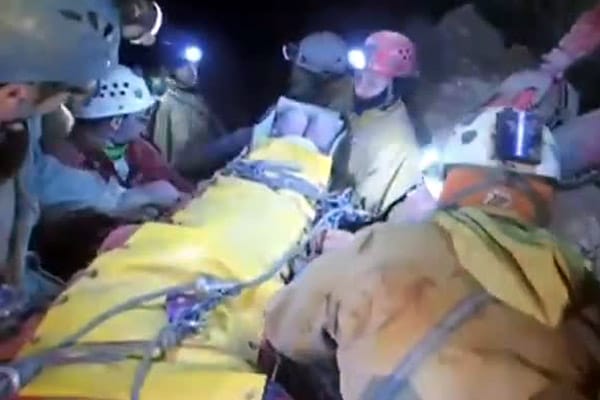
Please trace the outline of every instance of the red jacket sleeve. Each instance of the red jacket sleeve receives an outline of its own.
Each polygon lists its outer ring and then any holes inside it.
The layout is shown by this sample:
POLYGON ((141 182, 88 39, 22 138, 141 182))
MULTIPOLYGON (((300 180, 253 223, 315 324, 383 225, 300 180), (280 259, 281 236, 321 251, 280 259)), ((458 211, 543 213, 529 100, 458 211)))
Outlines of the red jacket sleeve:
POLYGON ((134 169, 134 184, 139 184, 148 183, 159 180, 164 180, 168 181, 179 190, 186 193, 192 193, 195 189, 194 185, 179 175, 167 162, 153 145, 144 139, 141 138, 129 145, 128 156, 129 165, 134 169))

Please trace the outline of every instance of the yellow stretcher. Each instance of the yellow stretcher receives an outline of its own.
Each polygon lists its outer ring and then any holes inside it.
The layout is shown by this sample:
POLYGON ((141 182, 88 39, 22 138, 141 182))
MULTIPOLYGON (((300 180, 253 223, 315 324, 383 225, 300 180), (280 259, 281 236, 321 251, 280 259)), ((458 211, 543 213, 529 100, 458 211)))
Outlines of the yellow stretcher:
MULTIPOLYGON (((123 248, 102 255, 95 260, 84 275, 66 291, 51 309, 37 330, 34 341, 20 353, 21 359, 53 348, 104 312, 134 297, 191 282, 205 275, 226 281, 248 281, 270 270, 285 253, 299 242, 315 213, 312 202, 292 190, 274 190, 260 183, 231 176, 219 176, 203 194, 174 216, 172 224, 149 223, 142 226, 123 248)), ((255 363, 262 332, 264 305, 282 284, 278 275, 257 287, 249 288, 237 296, 222 303, 209 314, 205 328, 162 354, 149 352, 149 345, 168 322, 164 296, 119 313, 89 332, 72 347, 71 357, 83 356, 78 362, 49 366, 21 391, 20 396, 50 399, 82 399, 127 400, 132 397, 132 386, 146 355, 152 354, 152 362, 145 376, 140 397, 145 400, 194 400, 261 399, 266 377, 255 370, 255 363), (98 350, 128 354, 121 360, 85 359, 87 352, 98 350)), ((330 179, 331 159, 308 147, 282 139, 274 139, 248 155, 249 159, 290 163, 299 168, 299 176, 316 186, 325 187, 330 179)))

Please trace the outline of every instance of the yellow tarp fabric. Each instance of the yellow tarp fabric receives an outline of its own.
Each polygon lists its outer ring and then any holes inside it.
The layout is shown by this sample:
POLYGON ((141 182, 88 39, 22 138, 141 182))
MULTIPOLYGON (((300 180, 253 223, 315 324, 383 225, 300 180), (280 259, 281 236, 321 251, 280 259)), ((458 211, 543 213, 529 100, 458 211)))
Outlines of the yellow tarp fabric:
MULTIPOLYGON (((49 312, 36 333, 36 341, 22 351, 24 356, 51 347, 78 330, 99 314, 131 298, 174 285, 189 282, 205 274, 227 279, 246 280, 256 277, 272 267, 301 237, 314 212, 308 202, 296 193, 274 191, 260 184, 231 177, 220 177, 201 197, 196 199, 174 217, 174 224, 149 223, 142 226, 124 248, 107 253, 97 258, 89 268, 95 272, 77 282, 64 293, 62 298, 49 312)), ((169 353, 165 360, 155 361, 141 394, 144 400, 193 400, 260 399, 266 376, 255 373, 253 368, 262 331, 264 306, 273 293, 282 286, 278 279, 274 279, 217 308, 210 318, 208 326, 201 334, 186 341, 183 346, 169 353)), ((82 364, 48 368, 21 393, 25 396, 122 400, 128 400, 135 369, 140 360, 131 360, 110 364, 82 364)), ((152 340, 167 320, 164 305, 157 302, 124 313, 106 322, 84 338, 81 343, 98 343, 121 344, 152 340)), ((328 182, 331 165, 330 159, 297 144, 277 138, 249 156, 254 159, 284 161, 299 167, 304 178, 315 184, 324 185, 328 182)))
POLYGON ((465 208, 458 211, 437 213, 435 222, 448 232, 460 262, 487 291, 501 301, 551 327, 556 327, 561 320, 563 311, 569 300, 569 288, 575 286, 574 281, 579 280, 584 269, 575 267, 583 264, 582 260, 575 260, 566 247, 560 246, 558 240, 544 230, 522 223, 515 219, 487 213, 483 209, 465 208))

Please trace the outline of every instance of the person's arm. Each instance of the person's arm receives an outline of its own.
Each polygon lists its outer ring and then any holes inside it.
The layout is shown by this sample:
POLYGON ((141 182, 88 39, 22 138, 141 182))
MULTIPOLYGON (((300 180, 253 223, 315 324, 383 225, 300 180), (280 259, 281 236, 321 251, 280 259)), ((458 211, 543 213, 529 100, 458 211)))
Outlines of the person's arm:
POLYGON ((232 133, 221 137, 199 148, 197 153, 190 156, 185 165, 180 165, 178 169, 185 177, 196 179, 202 179, 210 177, 215 171, 223 167, 230 161, 236 157, 247 147, 251 145, 253 132, 252 127, 238 129, 238 130, 232 133))
MULTIPOLYGON (((350 328, 343 333, 348 336, 355 334, 351 331, 369 318, 362 315, 367 309, 359 309, 356 315, 357 319, 353 321, 337 318, 341 307, 347 317, 349 310, 348 306, 355 307, 357 302, 341 304, 337 301, 341 292, 357 292, 348 286, 344 289, 340 287, 340 282, 350 282, 366 271, 362 262, 357 262, 367 252, 371 252, 376 227, 370 227, 360 232, 348 243, 315 259, 288 285, 279 291, 270 302, 266 310, 265 319, 265 338, 276 351, 297 362, 308 363, 332 357, 335 353, 337 341, 340 337, 337 327, 350 328)), ((361 287, 360 296, 367 303, 370 297, 363 296, 370 289, 361 287)))
POLYGON ((543 60, 542 69, 546 70, 558 76, 562 75, 567 69, 580 59, 588 55, 600 46, 600 3, 597 3, 593 8, 581 14, 567 34, 563 36, 558 45, 548 53, 543 56, 543 60))
POLYGON ((97 173, 67 166, 51 155, 40 155, 36 161, 36 177, 41 207, 52 207, 63 206, 72 210, 76 209, 91 208, 104 212, 108 212, 116 208, 119 203, 123 190, 109 186, 97 173))
POLYGON ((144 138, 140 138, 129 144, 127 157, 130 164, 136 172, 132 182, 134 186, 162 180, 170 182, 176 188, 180 191, 186 193, 192 193, 195 189, 195 185, 183 178, 174 168, 169 165, 156 147, 151 142, 144 138))
POLYGON ((88 208, 110 215, 124 217, 131 215, 136 215, 145 207, 153 206, 169 208, 175 204, 180 196, 179 192, 167 182, 159 181, 140 187, 127 190, 112 182, 107 182, 99 175, 90 171, 73 168, 65 165, 52 156, 40 154, 36 158, 36 185, 38 189, 39 200, 42 207, 57 212, 78 210, 88 208))

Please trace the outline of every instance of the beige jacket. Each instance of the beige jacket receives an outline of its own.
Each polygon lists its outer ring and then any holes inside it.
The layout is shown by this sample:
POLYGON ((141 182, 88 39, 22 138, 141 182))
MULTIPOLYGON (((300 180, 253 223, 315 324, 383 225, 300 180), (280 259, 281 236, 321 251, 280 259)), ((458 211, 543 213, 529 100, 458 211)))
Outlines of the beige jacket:
MULTIPOLYGON (((343 400, 397 399, 406 397, 373 397, 366 393, 387 386, 391 373, 417 349, 428 349, 417 345, 464 300, 482 293, 482 285, 491 295, 490 300, 447 333, 417 361, 404 377, 404 395, 411 399, 430 400, 548 400, 593 398, 599 385, 593 380, 599 366, 590 349, 598 349, 598 335, 585 328, 573 310, 566 312, 564 307, 575 304, 584 298, 582 264, 566 256, 545 231, 526 227, 515 220, 462 213, 455 222, 448 224, 448 218, 410 225, 380 224, 362 231, 349 247, 328 253, 317 259, 296 279, 275 297, 267 311, 265 335, 277 350, 293 360, 309 363, 337 357, 343 400), (465 230, 470 225, 459 222, 462 218, 476 218, 478 222, 465 230), (336 345, 332 348, 325 336, 332 338, 336 345), (487 242, 492 252, 483 251, 487 242)), ((592 315, 598 316, 597 305, 593 305, 592 315)))
POLYGON ((348 171, 353 180, 358 194, 365 199, 366 206, 370 211, 379 212, 405 193, 413 186, 421 180, 421 173, 419 169, 420 151, 412 124, 403 103, 400 99, 397 103, 385 110, 373 109, 365 112, 359 116, 355 115, 351 120, 351 146, 348 171))
POLYGON ((200 95, 183 90, 171 84, 159 105, 156 115, 154 130, 152 137, 153 141, 169 161, 181 172, 186 172, 199 150, 205 145, 223 134, 223 129, 220 125, 204 100, 200 95))

